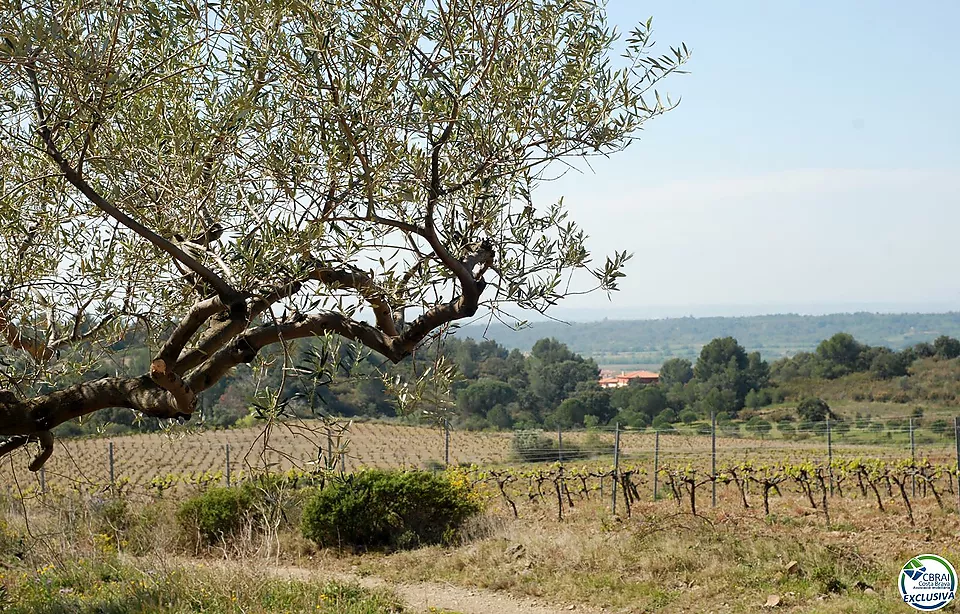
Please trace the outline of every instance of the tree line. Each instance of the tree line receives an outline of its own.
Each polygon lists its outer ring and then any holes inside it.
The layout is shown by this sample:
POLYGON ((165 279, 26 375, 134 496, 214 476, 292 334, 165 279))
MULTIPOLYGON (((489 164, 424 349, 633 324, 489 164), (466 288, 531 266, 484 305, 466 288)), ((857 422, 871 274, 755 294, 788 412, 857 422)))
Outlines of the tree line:
MULTIPOLYGON (((599 387, 600 370, 596 362, 577 353, 552 337, 537 341, 529 353, 507 349, 495 341, 453 337, 426 346, 421 352, 394 366, 350 343, 308 339, 288 348, 297 376, 280 367, 241 365, 201 397, 198 423, 206 427, 252 426, 265 416, 271 398, 281 415, 308 417, 322 415, 352 418, 398 418, 404 413, 390 381, 414 381, 438 361, 450 366, 453 375, 448 389, 436 401, 445 411, 436 413, 463 429, 510 429, 595 427, 617 423, 628 427, 670 430, 677 423, 690 424, 716 417, 722 429, 728 420, 746 419, 748 428, 762 437, 772 426, 756 414, 759 409, 785 401, 795 401, 797 425, 790 425, 794 417, 780 418, 782 430, 812 426, 834 415, 827 403, 784 385, 799 381, 835 379, 859 372, 878 380, 909 377, 911 364, 920 359, 954 359, 960 357, 960 340, 944 336, 897 351, 861 343, 848 333, 839 333, 821 342, 813 352, 804 352, 769 363, 757 352, 749 352, 733 337, 719 337, 702 346, 696 361, 674 357, 661 365, 659 382, 608 389, 599 387)), ((112 434, 161 428, 161 421, 123 409, 109 409, 59 427, 61 436, 104 432, 112 434)), ((150 353, 134 339, 126 339, 115 348, 133 371, 149 364, 150 353)), ((90 377, 109 375, 108 367, 92 371, 90 377)))
POLYGON ((859 342, 849 333, 838 333, 820 343, 814 352, 801 352, 792 357, 779 360, 772 364, 772 372, 775 379, 785 381, 800 378, 834 379, 854 373, 869 373, 877 379, 889 379, 908 376, 910 368, 916 360, 924 358, 954 359, 960 356, 960 340, 946 335, 939 336, 932 342, 921 342, 898 351, 882 346, 872 346, 859 342))
POLYGON ((497 322, 462 327, 456 334, 461 337, 483 337, 493 339, 508 348, 529 352, 535 342, 542 338, 552 337, 566 344, 574 351, 601 361, 606 357, 631 356, 636 363, 659 364, 668 358, 681 357, 696 361, 701 347, 714 338, 732 336, 749 351, 759 351, 770 361, 790 356, 798 352, 814 352, 821 341, 841 332, 850 333, 863 342, 871 345, 902 349, 923 341, 931 342, 939 335, 960 336, 960 313, 912 314, 845 313, 824 315, 782 314, 734 317, 688 317, 651 320, 606 320, 594 322, 573 322, 569 324, 547 321, 537 321, 520 330, 497 322))

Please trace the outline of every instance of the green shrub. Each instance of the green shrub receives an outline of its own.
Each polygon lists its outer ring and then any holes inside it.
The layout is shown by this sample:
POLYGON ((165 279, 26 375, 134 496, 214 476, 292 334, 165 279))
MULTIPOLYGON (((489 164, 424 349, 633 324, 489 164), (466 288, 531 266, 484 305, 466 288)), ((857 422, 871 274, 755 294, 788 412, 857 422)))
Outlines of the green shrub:
MULTIPOLYGON (((524 430, 522 431, 515 431, 513 441, 513 451, 519 460, 527 462, 547 462, 561 460, 561 451, 558 446, 558 441, 545 435, 539 430, 524 430)), ((562 460, 574 460, 586 458, 588 454, 578 446, 564 442, 562 452, 562 460)))
POLYGON ((184 531, 197 535, 208 544, 224 539, 237 531, 253 506, 253 496, 248 488, 225 488, 219 487, 210 489, 183 502, 177 512, 177 520, 184 531))
POLYGON ((330 483, 315 494, 304 506, 301 523, 304 536, 322 546, 343 545, 358 547, 388 547, 404 549, 449 541, 463 522, 481 511, 475 495, 465 481, 454 482, 446 476, 420 471, 398 471, 366 470, 330 483))

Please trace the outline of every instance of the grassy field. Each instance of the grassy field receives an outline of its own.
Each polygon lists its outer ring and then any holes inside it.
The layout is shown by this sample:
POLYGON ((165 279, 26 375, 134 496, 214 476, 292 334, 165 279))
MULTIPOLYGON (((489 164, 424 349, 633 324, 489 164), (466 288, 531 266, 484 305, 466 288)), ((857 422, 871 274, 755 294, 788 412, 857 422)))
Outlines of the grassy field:
MULTIPOLYGON (((346 557, 344 564, 358 565, 361 570, 397 581, 428 577, 462 586, 493 589, 549 599, 555 603, 585 604, 620 612, 760 612, 770 602, 781 612, 885 614, 907 610, 897 593, 896 580, 900 567, 912 556, 930 551, 958 562, 958 514, 923 508, 927 523, 912 529, 903 517, 893 513, 881 514, 863 499, 834 504, 835 521, 826 529, 820 517, 797 499, 780 502, 781 511, 766 519, 754 508, 744 510, 731 498, 724 497, 718 506, 694 516, 668 503, 643 503, 629 519, 611 519, 608 508, 595 502, 577 507, 560 523, 530 508, 517 520, 505 521, 489 518, 479 532, 482 537, 455 549, 428 548, 410 552, 346 557)), ((954 605, 943 611, 957 611, 954 605)))
POLYGON ((461 612, 548 612, 567 611, 641 613, 738 613, 767 611, 766 604, 781 612, 875 614, 905 611, 895 585, 899 568, 914 555, 931 552, 960 563, 960 521, 955 490, 938 505, 930 494, 912 496, 912 524, 896 491, 880 490, 883 508, 848 481, 844 491, 812 505, 799 489, 785 481, 766 515, 755 489, 743 500, 731 484, 718 489, 718 505, 712 508, 705 489, 696 515, 684 501, 635 499, 628 517, 621 502, 616 516, 610 512, 610 491, 591 490, 574 496, 560 521, 552 497, 516 496, 516 517, 488 481, 479 487, 486 509, 452 544, 407 551, 359 551, 334 547, 321 549, 298 534, 299 494, 287 491, 283 521, 275 524, 251 516, 249 528, 210 547, 195 549, 175 521, 176 499, 161 498, 145 505, 123 500, 123 495, 67 493, 19 502, 7 497, 0 508, 0 562, 5 569, 0 585, 5 611, 48 613, 206 612, 215 614, 320 612, 356 614, 451 611, 444 599, 472 597, 472 608, 454 609, 461 612), (413 608, 397 595, 419 592, 430 606, 413 608), (342 580, 346 574, 359 578, 359 582, 342 580))
POLYGON ((236 565, 228 570, 207 570, 164 563, 155 565, 129 564, 117 557, 93 554, 93 558, 67 560, 59 564, 49 563, 34 570, 6 566, 13 571, 0 579, 0 611, 11 614, 127 614, 152 612, 226 614, 304 613, 327 614, 383 614, 409 612, 396 596, 386 591, 370 591, 351 584, 281 579, 250 566, 236 565))
MULTIPOLYGON (((513 433, 453 432, 450 439, 451 477, 474 485, 486 509, 452 543, 408 551, 365 551, 317 546, 300 535, 300 511, 311 486, 279 487, 247 516, 242 530, 208 547, 190 536, 176 516, 182 499, 225 481, 225 445, 231 445, 234 483, 258 469, 317 468, 310 463, 329 449, 323 424, 311 422, 260 428, 59 441, 46 473, 45 493, 39 492, 36 475, 25 472, 29 451, 15 454, 0 470, 8 489, 0 492, 0 592, 9 612, 69 613, 202 612, 225 614, 317 611, 368 614, 384 612, 554 612, 573 607, 585 612, 756 612, 769 602, 780 612, 842 612, 872 614, 902 611, 895 582, 899 568, 913 555, 933 552, 960 564, 960 525, 953 442, 943 438, 920 447, 918 458, 931 457, 938 465, 905 465, 897 461, 910 457, 901 433, 857 444, 862 432, 837 433, 833 443, 834 465, 828 465, 825 436, 811 432, 790 439, 717 436, 718 506, 711 506, 711 436, 691 434, 703 425, 687 425, 688 434, 622 431, 617 514, 611 512, 614 433, 608 430, 563 433, 564 450, 583 454, 564 463, 517 463, 513 433), (148 485, 154 475, 207 473, 168 492, 148 485), (114 448, 115 488, 109 488, 108 444, 114 448), (654 453, 659 464, 657 502, 653 499, 654 453), (216 568, 196 569, 196 558, 219 561, 216 568), (762 484, 772 479, 779 485, 768 493, 766 514, 762 484), (886 458, 886 462, 855 461, 860 457, 886 458)), ((342 439, 329 445, 345 453, 350 471, 362 467, 437 467, 444 457, 444 432, 435 428, 370 422, 353 424, 342 439)))

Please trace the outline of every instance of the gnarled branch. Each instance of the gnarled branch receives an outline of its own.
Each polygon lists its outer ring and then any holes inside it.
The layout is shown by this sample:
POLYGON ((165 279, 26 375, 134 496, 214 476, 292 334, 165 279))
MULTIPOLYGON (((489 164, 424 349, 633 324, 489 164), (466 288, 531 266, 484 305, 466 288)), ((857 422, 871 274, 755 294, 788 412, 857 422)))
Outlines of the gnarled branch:
POLYGON ((37 471, 49 457, 53 448, 52 428, 71 419, 110 407, 123 407, 139 411, 149 416, 164 418, 177 418, 190 416, 183 413, 175 397, 152 381, 149 375, 136 378, 105 378, 81 383, 59 391, 27 400, 21 400, 8 391, 0 395, 0 434, 11 437, 0 446, 0 456, 10 452, 33 440, 40 441, 41 453, 30 465, 31 471, 37 471))

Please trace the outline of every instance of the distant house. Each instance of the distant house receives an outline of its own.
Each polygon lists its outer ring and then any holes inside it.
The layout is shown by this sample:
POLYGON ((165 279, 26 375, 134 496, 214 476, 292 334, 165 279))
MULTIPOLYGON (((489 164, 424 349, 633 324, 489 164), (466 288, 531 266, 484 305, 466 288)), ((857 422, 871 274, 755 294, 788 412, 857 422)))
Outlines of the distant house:
POLYGON ((628 386, 633 380, 640 384, 656 384, 659 380, 659 374, 655 372, 641 370, 630 372, 622 372, 618 375, 603 377, 599 380, 599 385, 603 388, 616 388, 628 386))

